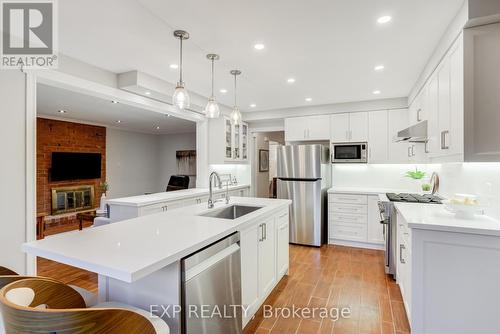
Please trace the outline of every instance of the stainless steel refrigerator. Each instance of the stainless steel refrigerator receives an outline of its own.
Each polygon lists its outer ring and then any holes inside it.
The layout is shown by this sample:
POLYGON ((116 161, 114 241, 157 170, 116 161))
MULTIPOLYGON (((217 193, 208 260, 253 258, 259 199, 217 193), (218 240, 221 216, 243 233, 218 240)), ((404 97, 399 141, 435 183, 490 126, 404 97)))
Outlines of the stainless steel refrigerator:
POLYGON ((313 144, 315 145, 287 145, 278 147, 277 164, 278 182, 277 189, 277 197, 281 199, 292 199, 292 204, 290 214, 290 243, 314 246, 321 246, 326 240, 326 214, 327 200, 326 193, 330 185, 330 176, 331 170, 330 166, 328 145, 313 144))

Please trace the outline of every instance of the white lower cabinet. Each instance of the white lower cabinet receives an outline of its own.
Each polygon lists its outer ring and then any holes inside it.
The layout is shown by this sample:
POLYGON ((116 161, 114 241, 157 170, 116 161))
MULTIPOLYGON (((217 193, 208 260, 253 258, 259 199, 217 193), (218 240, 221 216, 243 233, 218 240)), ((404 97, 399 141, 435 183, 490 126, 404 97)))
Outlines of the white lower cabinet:
POLYGON ((378 195, 330 193, 328 205, 328 229, 329 243, 336 244, 380 249, 383 248, 384 242, 383 226, 380 222, 380 216, 378 208, 378 195))
POLYGON ((404 304, 408 317, 409 322, 411 323, 411 297, 412 293, 411 276, 412 273, 411 268, 412 257, 411 259, 411 231, 408 227, 407 223, 399 213, 397 215, 397 247, 396 252, 397 256, 396 265, 396 279, 402 295, 404 304))
POLYGON ((245 326, 284 275, 288 272, 289 263, 288 252, 288 246, 289 216, 288 209, 280 212, 261 222, 257 222, 250 227, 240 231, 241 263, 242 285, 242 305, 249 310, 243 316, 243 326, 245 326))
POLYGON ((288 272, 289 258, 289 216, 287 212, 281 214, 278 218, 277 223, 277 233, 276 238, 277 248, 277 277, 281 277, 288 272))
POLYGON ((276 282, 276 244, 275 217, 269 219, 260 225, 261 234, 260 232, 258 256, 259 262, 259 295, 261 299, 266 298, 273 288, 276 282))
POLYGON ((240 232, 241 271, 242 297, 242 306, 248 309, 247 314, 243 313, 243 326, 246 325, 258 308, 259 294, 259 244, 261 229, 259 224, 240 232))

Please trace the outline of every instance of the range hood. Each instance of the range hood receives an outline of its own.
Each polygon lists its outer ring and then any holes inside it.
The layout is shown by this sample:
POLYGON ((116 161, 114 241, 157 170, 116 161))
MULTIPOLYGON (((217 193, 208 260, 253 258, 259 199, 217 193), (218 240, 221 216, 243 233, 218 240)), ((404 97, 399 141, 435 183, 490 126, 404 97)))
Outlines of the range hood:
POLYGON ((397 142, 403 142, 403 141, 424 143, 428 141, 428 122, 429 121, 425 120, 398 132, 397 136, 394 140, 397 142))

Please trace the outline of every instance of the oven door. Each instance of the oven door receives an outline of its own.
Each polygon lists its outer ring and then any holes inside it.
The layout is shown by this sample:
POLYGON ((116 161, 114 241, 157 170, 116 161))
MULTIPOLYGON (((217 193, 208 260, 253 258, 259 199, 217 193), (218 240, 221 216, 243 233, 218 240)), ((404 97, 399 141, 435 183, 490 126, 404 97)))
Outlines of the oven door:
POLYGON ((367 143, 346 143, 344 144, 332 144, 332 163, 367 163, 367 154, 366 156, 367 148, 367 143))

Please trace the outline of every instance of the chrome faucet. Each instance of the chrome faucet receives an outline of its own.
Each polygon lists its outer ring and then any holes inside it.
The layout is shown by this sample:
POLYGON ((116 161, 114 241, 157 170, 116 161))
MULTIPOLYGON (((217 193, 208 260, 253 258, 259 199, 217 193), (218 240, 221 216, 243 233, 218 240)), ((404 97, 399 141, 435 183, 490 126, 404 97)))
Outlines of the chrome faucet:
POLYGON ((433 195, 435 195, 439 190, 440 183, 439 176, 436 172, 433 172, 431 178, 430 177, 431 190, 432 188, 431 193, 433 195))
POLYGON ((222 184, 220 178, 220 177, 217 172, 214 171, 210 174, 209 179, 209 191, 208 208, 213 208, 214 206, 215 201, 213 201, 213 184, 212 186, 213 177, 215 176, 218 183, 218 186, 220 190, 222 188, 222 184))

